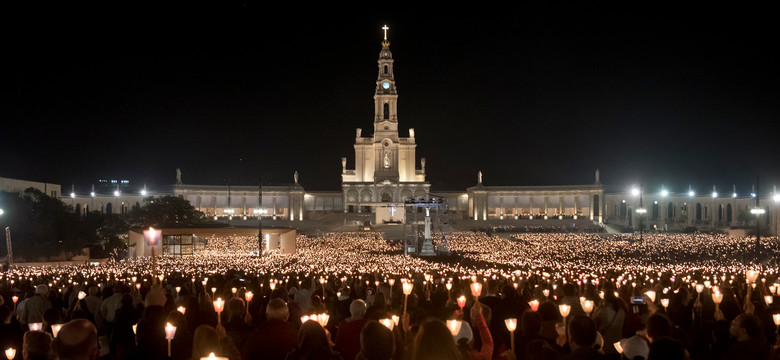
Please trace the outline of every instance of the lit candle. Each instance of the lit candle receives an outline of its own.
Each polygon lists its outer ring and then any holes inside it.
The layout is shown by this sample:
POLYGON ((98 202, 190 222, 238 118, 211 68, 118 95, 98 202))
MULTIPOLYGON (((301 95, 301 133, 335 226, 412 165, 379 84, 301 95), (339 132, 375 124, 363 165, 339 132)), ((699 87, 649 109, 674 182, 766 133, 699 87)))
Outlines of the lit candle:
POLYGON ((514 332, 516 328, 517 324, 517 319, 515 318, 509 318, 505 319, 505 324, 510 333, 510 348, 513 353, 515 351, 514 336, 514 332))
POLYGON ((779 327, 780 327, 780 313, 776 314, 773 314, 773 320, 775 325, 779 327))
POLYGON ((650 290, 645 293, 651 301, 653 303, 655 302, 656 296, 656 292, 652 290, 650 290))
POLYGON ((462 321, 458 320, 448 320, 447 319, 446 324, 450 331, 452 335, 453 336, 457 336, 460 331, 462 325, 462 321))
POLYGON ((327 313, 318 314, 316 319, 320 325, 324 328, 327 326, 329 320, 329 316, 327 313))
POLYGON ((247 303, 251 302, 253 298, 253 294, 254 295, 252 291, 246 291, 245 294, 245 299, 247 303))
POLYGON ((218 323, 221 324, 221 318, 220 313, 223 311, 224 307, 224 300, 220 298, 217 298, 217 299, 213 301, 213 304, 215 312, 217 312, 218 319, 218 323))
POLYGON ((593 310, 595 304, 594 303, 592 300, 585 300, 582 305, 584 311, 589 317, 590 315, 590 314, 593 310))
POLYGON ((380 323, 385 326, 392 331, 394 327, 394 322, 392 319, 388 318, 384 318, 379 320, 380 323))
POLYGON ((62 326, 62 324, 53 324, 52 327, 52 334, 54 338, 56 338, 58 333, 60 330, 62 326))
POLYGON ((559 306, 559 310, 561 314, 564 319, 569 315, 571 308, 571 306, 566 304, 562 304, 560 305, 559 306))
POLYGON ((402 290, 405 296, 404 299, 404 309, 403 314, 406 314, 407 310, 407 301, 408 297, 412 292, 413 288, 413 284, 409 281, 403 281, 402 287, 403 286, 402 290))
POLYGON ((392 315, 391 318, 395 326, 398 326, 399 320, 400 322, 400 317, 396 315, 392 315))
POLYGON ((767 306, 771 305, 773 302, 773 296, 771 295, 765 295, 764 298, 765 302, 767 306))
POLYGON ((9 348, 5 350, 5 354, 8 360, 11 360, 15 357, 16 353, 16 349, 12 348, 9 348))
POLYGON ((540 304, 538 300, 535 299, 531 301, 530 300, 529 304, 531 308, 532 311, 536 312, 538 309, 540 304))
POLYGON ((40 331, 42 328, 43 327, 43 323, 29 323, 29 330, 32 331, 40 331))
POLYGON ((482 289, 482 284, 478 282, 475 282, 470 284, 470 285, 472 296, 474 296, 476 301, 478 301, 479 296, 481 295, 482 289))
POLYGON ((621 344, 618 340, 618 342, 613 343, 613 345, 617 351, 617 352, 621 354, 623 353, 623 349, 621 344))
POLYGON ((457 302, 459 307, 460 307, 461 311, 462 311, 466 304, 466 297, 463 295, 461 295, 461 296, 457 298, 457 302))
POLYGON ((170 323, 166 323, 165 328, 165 336, 167 341, 168 349, 168 356, 171 357, 171 342, 175 335, 176 331, 177 328, 170 323))
POLYGON ((184 315, 185 313, 186 315, 186 307, 182 306, 179 306, 177 309, 177 311, 184 315))

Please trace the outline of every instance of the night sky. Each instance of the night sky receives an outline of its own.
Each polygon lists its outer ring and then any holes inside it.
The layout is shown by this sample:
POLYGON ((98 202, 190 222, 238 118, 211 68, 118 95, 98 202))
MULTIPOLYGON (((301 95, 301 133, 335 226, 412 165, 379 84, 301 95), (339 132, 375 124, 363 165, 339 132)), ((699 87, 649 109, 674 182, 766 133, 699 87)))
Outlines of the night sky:
POLYGON ((255 185, 262 174, 263 184, 289 184, 296 169, 306 190, 340 190, 341 156, 354 168, 354 128, 362 127, 364 136, 373 132, 373 98, 383 25, 387 23, 395 63, 401 136, 415 127, 418 159, 425 156, 431 190, 462 190, 476 183, 476 171, 483 171, 485 185, 560 185, 593 183, 595 169, 601 169, 601 181, 617 192, 643 182, 649 192, 664 186, 673 192, 687 191, 688 183, 701 192, 709 192, 715 183, 723 194, 736 182, 739 193, 747 193, 759 174, 764 194, 780 179, 780 149, 776 122, 780 119, 780 58, 776 12, 761 7, 719 7, 708 2, 694 4, 662 3, 551 2, 547 6, 481 9, 432 9, 386 4, 387 8, 309 8, 303 4, 274 10, 261 3, 227 2, 217 8, 68 10, 69 14, 23 12, 17 20, 20 25, 4 45, 0 105, 0 176, 58 183, 86 194, 97 179, 128 179, 136 185, 160 186, 175 183, 175 168, 180 167, 186 184, 218 184, 255 185))

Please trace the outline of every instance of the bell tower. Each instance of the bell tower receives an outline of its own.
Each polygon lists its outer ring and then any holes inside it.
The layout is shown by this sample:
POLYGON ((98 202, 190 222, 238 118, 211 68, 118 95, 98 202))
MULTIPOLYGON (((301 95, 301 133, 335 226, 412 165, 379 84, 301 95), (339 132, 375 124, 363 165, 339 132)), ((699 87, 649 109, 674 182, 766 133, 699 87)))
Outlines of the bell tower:
POLYGON ((376 81, 375 96, 374 94, 375 108, 374 135, 376 139, 390 138, 394 141, 398 142, 397 91, 394 76, 393 65, 394 61, 389 47, 390 43, 387 37, 387 32, 390 28, 385 25, 382 29, 384 30, 384 38, 378 61, 378 76, 376 81))

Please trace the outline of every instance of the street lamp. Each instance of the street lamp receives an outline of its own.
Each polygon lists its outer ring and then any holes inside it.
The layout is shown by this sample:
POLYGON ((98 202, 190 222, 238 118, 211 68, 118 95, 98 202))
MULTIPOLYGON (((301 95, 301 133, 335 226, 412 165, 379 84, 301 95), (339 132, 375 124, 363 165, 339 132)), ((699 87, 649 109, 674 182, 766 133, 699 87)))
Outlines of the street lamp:
POLYGON ((643 184, 640 184, 640 188, 638 189, 635 188, 632 192, 636 191, 636 195, 639 195, 640 199, 639 207, 636 211, 639 215, 640 225, 639 223, 640 231, 640 241, 642 241, 643 237, 643 219, 645 212, 646 214, 646 210, 643 206, 643 184))

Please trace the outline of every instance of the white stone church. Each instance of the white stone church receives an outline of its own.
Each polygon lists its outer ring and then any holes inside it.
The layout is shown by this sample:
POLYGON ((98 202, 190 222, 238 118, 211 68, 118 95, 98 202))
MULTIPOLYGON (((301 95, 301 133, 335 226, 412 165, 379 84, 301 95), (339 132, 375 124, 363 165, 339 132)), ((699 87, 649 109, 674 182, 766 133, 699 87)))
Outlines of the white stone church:
MULTIPOLYGON (((341 191, 323 192, 306 192, 295 174, 293 185, 263 187, 261 204, 258 187, 254 186, 195 185, 182 183, 180 173, 169 194, 182 197, 208 216, 219 220, 230 219, 232 223, 246 221, 248 226, 260 216, 265 220, 291 222, 314 220, 328 214, 358 214, 373 224, 404 222, 404 201, 410 199, 427 199, 433 196, 446 199, 452 219, 456 222, 513 226, 557 226, 614 224, 626 228, 635 228, 641 220, 646 229, 679 229, 689 226, 720 229, 744 224, 756 202, 752 195, 706 193, 651 194, 605 193, 596 169, 594 183, 564 186, 489 186, 482 183, 482 174, 475 171, 476 185, 461 191, 431 191, 431 184, 426 181, 425 157, 417 162, 415 130, 410 128, 402 133, 399 129, 398 92, 394 74, 394 61, 385 29, 385 36, 377 61, 378 73, 375 83, 373 131, 368 133, 357 127, 355 134, 354 169, 347 169, 348 157, 341 158, 341 191)), ((63 194, 62 200, 81 212, 97 210, 106 213, 126 213, 131 206, 143 204, 143 193, 93 194, 63 194)), ((777 233, 779 196, 774 196, 760 201, 765 213, 761 220, 772 233, 777 233)))

